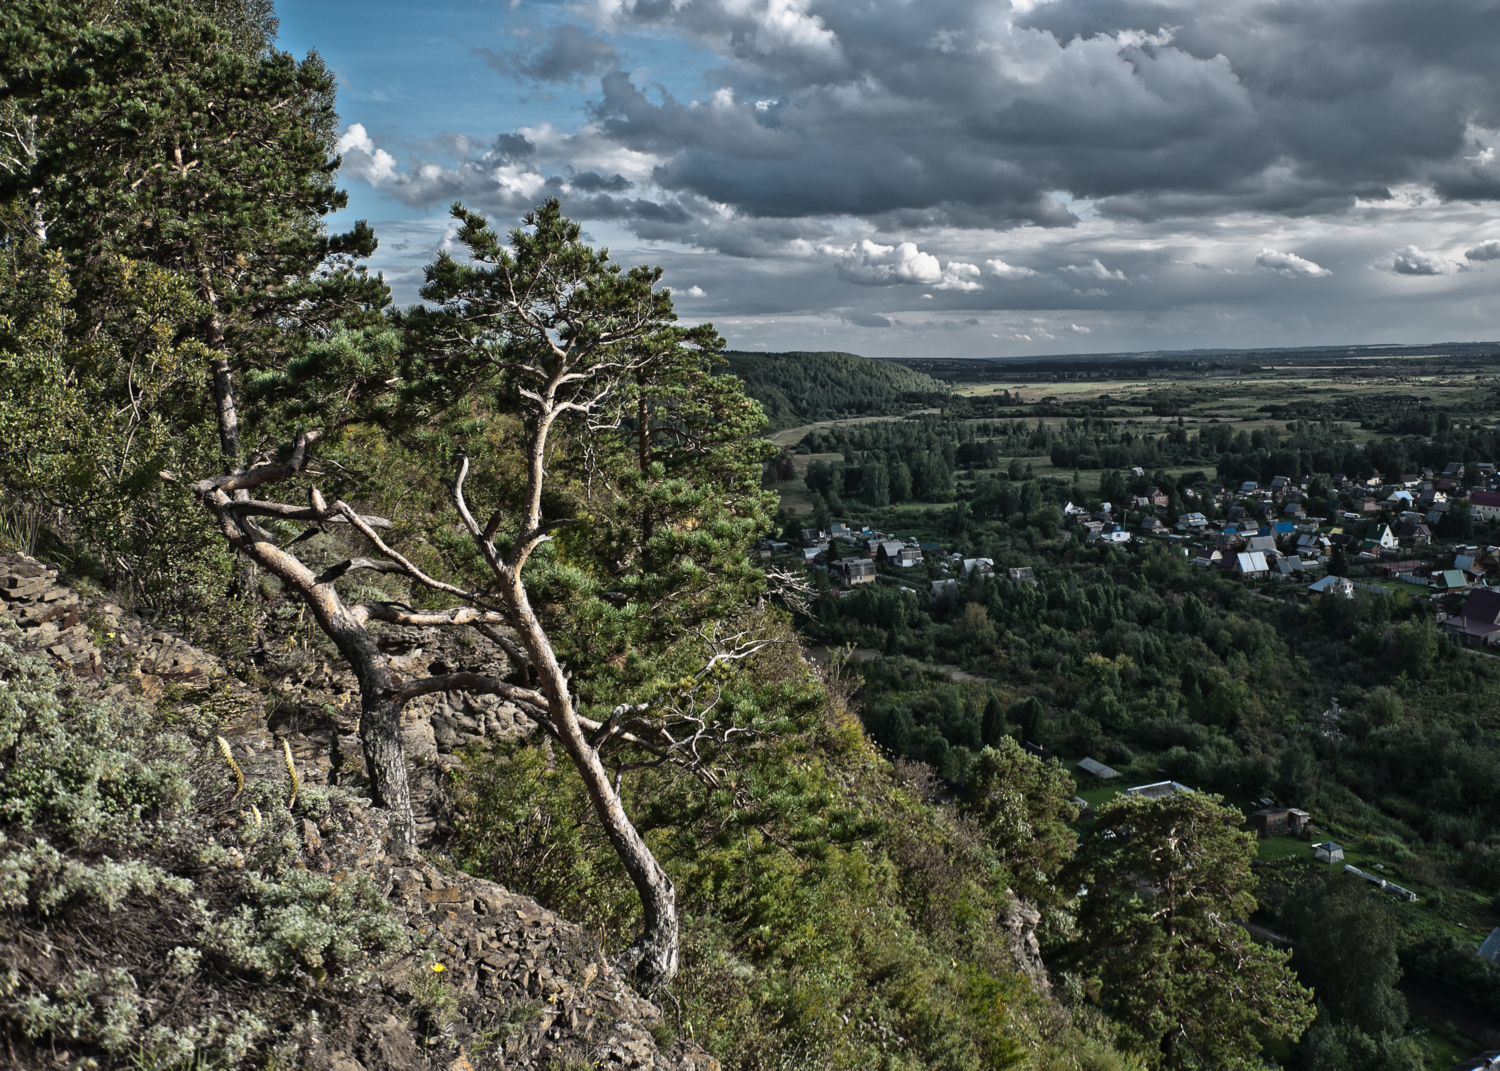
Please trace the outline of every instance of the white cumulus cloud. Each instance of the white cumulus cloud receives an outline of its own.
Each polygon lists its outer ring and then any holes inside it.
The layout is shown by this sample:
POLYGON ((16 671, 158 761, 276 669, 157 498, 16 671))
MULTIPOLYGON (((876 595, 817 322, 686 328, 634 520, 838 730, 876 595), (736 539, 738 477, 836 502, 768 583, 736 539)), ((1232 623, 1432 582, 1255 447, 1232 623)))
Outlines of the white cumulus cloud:
POLYGON ((1088 327, 1075 324, 1070 324, 1069 329, 1072 332, 1080 334, 1087 334, 1091 333, 1091 329, 1088 327))
POLYGON ((1410 245, 1394 254, 1392 270, 1398 274, 1420 276, 1435 276, 1448 274, 1451 269, 1449 262, 1441 256, 1424 252, 1414 245, 1410 245))
POLYGON ((987 260, 985 265, 991 273, 1002 279, 1009 280, 1017 280, 1038 275, 1036 271, 1023 266, 1011 265, 1001 258, 987 260))
POLYGON ((980 279, 981 273, 979 267, 971 263, 950 260, 943 274, 942 281, 936 284, 937 289, 968 291, 983 289, 980 279))
POLYGON ((1281 252, 1269 247, 1261 250, 1256 259, 1256 264, 1289 278, 1319 278, 1329 276, 1332 272, 1316 263, 1292 253, 1281 252))
POLYGON ((706 291, 697 285, 693 285, 682 292, 687 296, 697 298, 706 296, 706 291))
POLYGON ((797 0, 768 0, 764 3, 730 0, 725 6, 726 11, 739 15, 747 15, 757 23, 760 29, 755 38, 756 49, 763 52, 774 52, 783 49, 817 51, 837 48, 837 38, 820 16, 810 14, 805 10, 806 4, 797 0))
POLYGON ((343 157, 342 169, 346 174, 374 185, 393 177, 397 163, 392 155, 374 145, 373 141, 362 124, 354 122, 338 140, 335 151, 343 157))
POLYGON ((826 249, 839 257, 840 272, 849 280, 867 285, 914 284, 947 290, 981 290, 980 269, 975 265, 960 261, 950 261, 945 269, 935 255, 922 251, 914 242, 903 242, 891 247, 865 239, 846 249, 826 249))

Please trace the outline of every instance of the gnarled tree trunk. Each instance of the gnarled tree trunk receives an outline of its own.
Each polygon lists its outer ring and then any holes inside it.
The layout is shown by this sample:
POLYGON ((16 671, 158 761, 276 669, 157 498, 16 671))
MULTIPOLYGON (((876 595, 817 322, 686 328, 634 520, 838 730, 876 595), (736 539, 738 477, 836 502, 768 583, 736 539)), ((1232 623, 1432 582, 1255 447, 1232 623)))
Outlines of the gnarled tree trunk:
POLYGON ((585 737, 568 686, 567 679, 543 627, 533 611, 518 568, 507 564, 498 569, 503 581, 502 595, 512 623, 536 670, 547 705, 547 715, 553 734, 575 767, 604 830, 637 891, 643 910, 643 931, 632 944, 614 958, 617 967, 634 979, 640 989, 649 993, 670 984, 677 972, 680 929, 676 906, 675 887, 631 821, 595 747, 585 737))

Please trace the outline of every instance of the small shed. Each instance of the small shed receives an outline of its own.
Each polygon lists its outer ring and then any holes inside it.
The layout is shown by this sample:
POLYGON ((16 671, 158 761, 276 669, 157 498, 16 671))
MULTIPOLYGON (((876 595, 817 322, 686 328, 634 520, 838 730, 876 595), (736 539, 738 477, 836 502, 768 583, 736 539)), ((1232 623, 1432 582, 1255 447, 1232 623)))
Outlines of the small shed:
POLYGON ((1290 816, 1289 809, 1277 807, 1265 807, 1252 812, 1252 824, 1261 838, 1290 834, 1290 816))
POLYGON ((1078 768, 1100 780, 1107 780, 1120 776, 1118 772, 1094 759, 1086 757, 1075 764, 1078 768))
POLYGON ((1169 780, 1130 788, 1126 790, 1126 795, 1142 796, 1154 799, 1161 799, 1179 792, 1192 793, 1192 789, 1177 782, 1169 780))
POLYGON ((1332 841, 1326 841, 1314 845, 1314 857, 1316 861, 1332 865, 1343 863, 1344 859, 1344 848, 1339 844, 1332 841))
POLYGON ((1261 837, 1284 835, 1300 835, 1310 822, 1310 816, 1308 812, 1298 809, 1273 806, 1268 806, 1252 812, 1252 823, 1261 837))

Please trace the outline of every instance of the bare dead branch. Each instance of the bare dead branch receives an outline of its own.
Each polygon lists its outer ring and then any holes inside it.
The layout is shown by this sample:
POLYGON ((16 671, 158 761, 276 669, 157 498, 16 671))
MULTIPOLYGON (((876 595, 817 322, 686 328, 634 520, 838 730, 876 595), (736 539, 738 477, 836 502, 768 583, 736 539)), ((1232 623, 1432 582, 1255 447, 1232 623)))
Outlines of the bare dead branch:
POLYGON ((328 568, 313 579, 315 584, 326 584, 336 580, 350 572, 361 570, 371 570, 384 573, 404 573, 403 569, 397 563, 380 561, 362 557, 347 559, 328 568))
MULTIPOLYGON (((351 523, 348 518, 326 508, 310 507, 299 507, 273 502, 247 499, 231 502, 230 507, 238 516, 270 516, 288 520, 338 524, 351 523)), ((389 529, 394 527, 390 520, 374 516, 355 515, 367 527, 389 529)))
POLYGON ((305 462, 308 448, 322 437, 321 431, 301 432, 296 439, 292 453, 286 462, 278 465, 265 464, 257 465, 244 472, 204 479, 195 484, 195 489, 201 496, 215 490, 229 492, 247 490, 267 482, 279 481, 297 473, 305 462))
POLYGON ((493 623, 505 623, 504 615, 491 611, 477 609, 473 607, 461 607, 443 611, 420 611, 395 603, 375 602, 355 605, 349 608, 349 613, 360 625, 370 620, 378 620, 396 624, 423 627, 442 627, 472 624, 476 622, 493 623))
POLYGON ((475 629, 502 649, 510 660, 519 667, 530 669, 530 656, 517 644, 492 627, 482 622, 477 622, 472 624, 475 629))
POLYGON ((403 703, 423 695, 447 692, 462 692, 468 694, 490 694, 499 696, 520 706, 529 706, 544 716, 547 708, 546 697, 540 693, 530 689, 521 688, 482 674, 464 671, 454 673, 432 676, 402 686, 391 693, 392 697, 403 703))
POLYGON ((395 563, 411 579, 431 589, 454 595, 472 602, 481 601, 477 595, 431 577, 402 555, 387 545, 373 529, 350 507, 341 500, 335 503, 334 510, 340 514, 380 551, 395 563))

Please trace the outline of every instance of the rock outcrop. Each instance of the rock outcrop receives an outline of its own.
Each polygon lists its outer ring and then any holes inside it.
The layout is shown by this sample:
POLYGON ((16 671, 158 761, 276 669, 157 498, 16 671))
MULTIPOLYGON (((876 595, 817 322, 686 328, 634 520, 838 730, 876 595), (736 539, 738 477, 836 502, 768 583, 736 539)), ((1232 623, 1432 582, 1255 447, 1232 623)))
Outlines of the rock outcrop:
MULTIPOLYGON (((305 785, 343 787, 328 814, 298 817, 299 866, 336 877, 363 873, 381 890, 410 933, 412 951, 377 966, 372 986, 356 1002, 333 1005, 297 1057, 297 1066, 315 1071, 400 1071, 435 1068, 464 1071, 575 1066, 662 1071, 718 1071, 718 1061, 691 1042, 676 1038, 661 1009, 632 990, 581 928, 500 885, 455 872, 437 857, 403 856, 389 832, 388 815, 357 794, 362 768, 357 736, 357 690, 351 677, 326 664, 310 664, 271 687, 252 687, 213 656, 138 619, 106 600, 80 596, 58 582, 58 572, 22 555, 0 556, 0 610, 20 626, 26 646, 80 678, 79 686, 112 696, 129 693, 179 722, 191 721, 226 739, 246 780, 284 780, 283 740, 305 785)), ((441 775, 459 761, 457 752, 473 741, 520 731, 515 710, 496 700, 434 695, 409 706, 402 725, 424 836, 440 842, 445 814, 441 775)), ((393 630, 385 636, 400 669, 499 661, 501 652, 458 648, 423 630, 393 630)), ((225 830, 244 820, 237 810, 218 807, 216 821, 225 830)), ((223 762, 205 747, 204 764, 223 762)))

